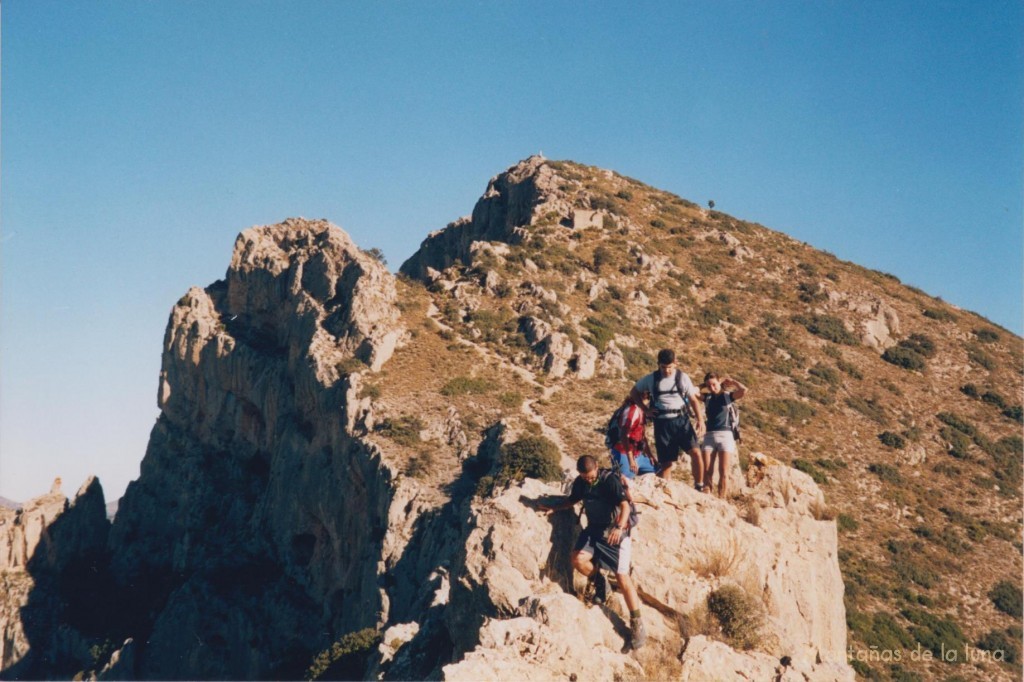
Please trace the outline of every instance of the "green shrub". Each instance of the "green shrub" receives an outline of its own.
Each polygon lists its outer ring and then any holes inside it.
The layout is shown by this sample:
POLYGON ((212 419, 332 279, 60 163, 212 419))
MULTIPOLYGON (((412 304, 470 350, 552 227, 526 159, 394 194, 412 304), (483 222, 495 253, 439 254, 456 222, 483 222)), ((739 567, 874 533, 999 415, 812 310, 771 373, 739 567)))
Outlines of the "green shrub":
POLYGON ((882 480, 894 484, 902 484, 902 478, 897 469, 889 465, 881 463, 871 463, 868 468, 870 472, 875 474, 882 480))
POLYGON ((384 635, 371 627, 359 631, 346 634, 328 649, 317 655, 306 674, 306 680, 330 679, 335 680, 357 680, 364 679, 366 666, 370 655, 374 648, 378 646, 384 635))
POLYGON ((950 426, 945 426, 940 431, 940 436, 948 443, 948 454, 958 459, 965 460, 970 459, 969 450, 971 442, 969 438, 962 432, 950 426))
POLYGON ((350 357, 337 363, 335 367, 339 374, 347 376, 356 372, 360 372, 368 369, 368 365, 361 359, 354 357, 350 357))
POLYGON ((592 210, 603 210, 608 212, 608 213, 621 215, 622 210, 618 203, 608 196, 592 196, 590 200, 592 210))
POLYGON ((650 368, 656 365, 656 359, 651 354, 639 349, 631 347, 623 346, 620 350, 626 365, 627 371, 627 376, 640 376, 650 371, 650 368))
POLYGON ((956 320, 956 316, 945 309, 933 308, 925 308, 922 313, 926 317, 940 321, 952 321, 956 320))
POLYGON ((631 191, 623 189, 616 193, 616 197, 617 197, 625 201, 630 201, 633 199, 633 195, 631 191))
POLYGON ((810 304, 827 299, 827 295, 816 283, 810 282, 800 282, 797 287, 798 297, 801 302, 810 304))
POLYGON ((997 365, 994 359, 979 348, 971 346, 967 349, 967 353, 969 360, 988 370, 994 370, 997 365))
POLYGON ((983 343, 990 343, 997 342, 1000 337, 998 333, 992 329, 981 328, 977 329, 974 329, 973 332, 978 340, 983 343))
POLYGON ((722 270, 722 265, 718 262, 698 257, 694 257, 691 262, 692 267, 701 275, 706 276, 718 273, 722 270))
POLYGON ((1002 414, 1008 418, 1018 423, 1024 423, 1024 408, 1020 405, 1008 407, 1002 411, 1002 414))
POLYGON ((859 524, 853 517, 842 513, 837 516, 837 526, 839 531, 855 531, 859 528, 859 524))
POLYGON ((404 415, 394 419, 386 418, 375 427, 377 431, 399 444, 408 447, 413 447, 421 442, 420 431, 424 429, 424 424, 417 416, 404 415))
POLYGON ((809 370, 809 374, 824 383, 831 386, 837 386, 841 384, 841 379, 837 371, 819 363, 809 370))
POLYGON ((792 317, 793 321, 802 325, 811 333, 832 342, 847 345, 858 345, 858 338, 846 329, 844 322, 839 318, 827 315, 799 315, 792 317))
POLYGON ((963 394, 969 397, 976 399, 980 398, 980 392, 977 386, 969 383, 961 387, 960 390, 963 394))
POLYGON ((795 459, 792 463, 792 467, 809 475, 814 481, 820 485, 826 484, 828 480, 827 477, 810 462, 802 459, 795 459))
POLYGON ((876 423, 884 426, 888 424, 888 418, 884 408, 877 397, 866 399, 858 395, 848 397, 845 401, 847 405, 876 423))
POLYGON ((387 265, 387 261, 385 255, 382 250, 376 247, 365 250, 366 254, 372 257, 384 265, 387 265))
POLYGON ((918 609, 906 609, 901 612, 904 617, 914 624, 910 629, 915 639, 937 656, 941 657, 941 652, 953 650, 963 651, 967 641, 957 623, 947 618, 940 618, 926 611, 918 609))
POLYGON ((915 643, 913 638, 890 614, 880 611, 869 617, 865 614, 855 613, 852 618, 848 616, 848 624, 863 642, 870 646, 876 646, 881 650, 895 651, 901 649, 913 647, 915 643))
POLYGON ((1009 436, 1001 439, 996 443, 991 453, 995 463, 995 468, 994 472, 996 479, 1003 483, 1002 488, 1006 488, 1008 492, 1015 494, 1022 478, 1022 465, 1020 452, 1024 449, 1024 442, 1020 436, 1009 436))
POLYGON ((924 369, 926 365, 925 358, 913 350, 900 346, 896 346, 888 349, 883 353, 882 358, 885 361, 905 369, 919 371, 924 369))
POLYGON ((710 593, 707 599, 708 610, 718 621, 725 636, 734 647, 749 650, 759 643, 759 635, 765 621, 764 609, 760 601, 736 585, 726 584, 710 593))
POLYGON ((553 442, 542 436, 527 436, 519 441, 503 444, 499 452, 498 467, 492 479, 482 489, 478 486, 478 491, 488 495, 493 489, 506 486, 510 483, 521 481, 528 477, 548 481, 561 481, 562 475, 559 450, 553 442))
POLYGON ((483 378, 478 378, 462 375, 450 379, 440 390, 440 394, 450 397, 466 394, 483 394, 489 392, 493 386, 493 381, 483 378))
POLYGON ((903 449, 906 445, 906 441, 904 437, 896 433, 889 431, 884 431, 878 435, 879 440, 885 445, 891 448, 898 449, 903 449))
POLYGON ((1008 581, 1001 581, 994 586, 988 595, 997 609, 1005 613, 1018 619, 1022 619, 1022 608, 1024 608, 1024 595, 1022 595, 1022 589, 1019 583, 1008 581))
POLYGON ((432 451, 425 451, 411 458, 408 462, 403 472, 407 476, 421 479, 426 477, 428 473, 435 468, 435 459, 432 451))
POLYGON ((1000 409, 1007 408, 1008 404, 1005 398, 1000 393, 993 391, 987 391, 980 396, 980 398, 983 402, 994 405, 1000 409))
POLYGON ((1011 664, 1016 664, 1021 659, 1021 650, 1020 646, 1021 636, 1020 632, 1015 632, 1011 627, 1006 630, 992 630, 981 638, 976 644, 978 648, 993 652, 1002 652, 1002 661, 1011 664))
POLYGON ((925 358, 933 358, 937 351, 934 341, 929 337, 923 334, 917 333, 913 333, 908 338, 899 342, 899 346, 917 353, 925 358))
POLYGON ((855 365, 839 359, 836 364, 839 369, 848 375, 858 380, 863 379, 863 375, 855 365))
POLYGON ((662 229, 666 227, 666 223, 660 219, 654 219, 649 222, 651 226, 658 229, 662 229))
POLYGON ((809 405, 800 401, 786 398, 775 398, 761 401, 759 405, 765 412, 794 421, 800 421, 815 416, 816 410, 809 405))
POLYGON ((378 400, 382 394, 382 390, 378 385, 372 384, 366 384, 361 388, 359 395, 360 398, 369 398, 372 400, 378 400))
POLYGON ((946 412, 941 412, 936 415, 937 419, 970 437, 978 436, 978 429, 967 420, 952 413, 946 412))
POLYGON ((513 391, 511 392, 504 392, 499 395, 499 402, 503 407, 510 408, 517 408, 523 403, 523 397, 521 393, 513 391))
POLYGON ((607 266, 614 266, 615 260, 615 254, 612 249, 602 244, 597 247, 594 251, 592 260, 594 271, 600 273, 607 266))

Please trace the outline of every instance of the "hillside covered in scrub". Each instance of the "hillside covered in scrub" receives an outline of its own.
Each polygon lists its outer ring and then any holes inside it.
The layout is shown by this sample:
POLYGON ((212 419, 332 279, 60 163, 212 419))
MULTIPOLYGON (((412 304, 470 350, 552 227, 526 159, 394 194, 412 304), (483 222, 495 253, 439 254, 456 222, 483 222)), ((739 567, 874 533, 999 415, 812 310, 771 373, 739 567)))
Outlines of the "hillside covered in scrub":
POLYGON ((358 678, 377 679, 518 679, 524 676, 712 680, 726 666, 753 679, 1020 679, 1022 339, 976 315, 759 225, 728 216, 607 170, 531 157, 493 178, 471 214, 429 235, 396 277, 333 224, 296 219, 239 234, 225 279, 187 292, 170 311, 157 397, 161 410, 138 479, 130 485, 112 525, 105 519, 100 484, 91 480, 70 503, 57 489, 17 510, 0 510, 0 573, 7 589, 0 613, 2 677, 95 675, 108 679, 358 678), (603 430, 609 416, 663 346, 676 349, 682 369, 698 380, 712 370, 738 377, 751 391, 742 404, 743 438, 732 499, 720 500, 693 491, 685 465, 672 481, 645 479, 636 484, 642 515, 633 564, 652 641, 640 651, 625 651, 621 598, 606 607, 587 606, 567 558, 578 525, 570 514, 543 516, 535 506, 561 493, 579 454, 603 456, 603 430))

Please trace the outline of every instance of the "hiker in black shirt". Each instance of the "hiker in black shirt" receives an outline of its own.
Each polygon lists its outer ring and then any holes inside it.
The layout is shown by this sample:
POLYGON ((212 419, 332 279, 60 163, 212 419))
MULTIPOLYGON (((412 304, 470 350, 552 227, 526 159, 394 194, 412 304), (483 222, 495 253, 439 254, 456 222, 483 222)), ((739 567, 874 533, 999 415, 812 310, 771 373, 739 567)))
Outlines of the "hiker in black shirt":
POLYGON ((539 505, 542 511, 551 512, 573 508, 577 502, 582 502, 587 516, 587 527, 582 530, 571 557, 574 569, 595 581, 595 601, 605 601, 607 597, 607 581, 600 571, 602 566, 614 572, 631 616, 631 647, 637 649, 646 641, 646 632, 640 617, 640 601, 630 575, 631 541, 629 533, 629 504, 620 476, 609 470, 599 470, 595 457, 584 455, 577 460, 578 476, 573 483, 567 501, 553 505, 539 505))

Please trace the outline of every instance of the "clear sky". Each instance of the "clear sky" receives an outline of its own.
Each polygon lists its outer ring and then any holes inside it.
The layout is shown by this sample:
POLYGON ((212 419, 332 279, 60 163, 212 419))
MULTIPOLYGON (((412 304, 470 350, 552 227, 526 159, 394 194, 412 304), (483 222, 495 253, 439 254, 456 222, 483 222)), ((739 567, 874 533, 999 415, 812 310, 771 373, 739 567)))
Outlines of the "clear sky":
POLYGON ((706 2, 436 2, 5 0, 2 6, 0 252, 0 495, 21 501, 47 491, 57 475, 71 494, 91 472, 101 477, 109 500, 117 498, 137 473, 154 420, 162 339, 171 305, 190 287, 222 278, 238 231, 293 216, 328 219, 346 229, 362 247, 381 247, 394 270, 429 232, 470 211, 490 177, 532 153, 604 167, 786 233, 838 256, 887 273, 1022 333, 1022 45, 1024 6, 1019 0, 706 2))

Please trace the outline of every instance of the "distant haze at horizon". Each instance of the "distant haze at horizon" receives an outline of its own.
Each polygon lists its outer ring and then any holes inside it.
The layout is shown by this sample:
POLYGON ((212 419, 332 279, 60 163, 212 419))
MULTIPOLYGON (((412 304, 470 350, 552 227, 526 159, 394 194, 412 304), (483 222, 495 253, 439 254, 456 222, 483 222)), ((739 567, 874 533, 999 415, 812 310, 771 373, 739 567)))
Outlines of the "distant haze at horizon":
POLYGON ((585 13, 564 3, 405 5, 252 2, 109 4, 11 0, 3 4, 3 183, 0 190, 0 495, 20 502, 44 493, 58 475, 71 495, 90 473, 98 475, 111 502, 137 474, 155 417, 160 354, 169 308, 191 286, 205 286, 223 276, 238 231, 295 216, 324 217, 344 228, 362 248, 381 247, 394 271, 430 232, 471 211, 489 178, 532 153, 606 168, 743 219, 754 221, 985 316, 1018 335, 1024 330, 1022 287, 1022 6, 1018 3, 940 4, 927 9, 915 2, 758 5, 738 2, 599 6, 585 13))

